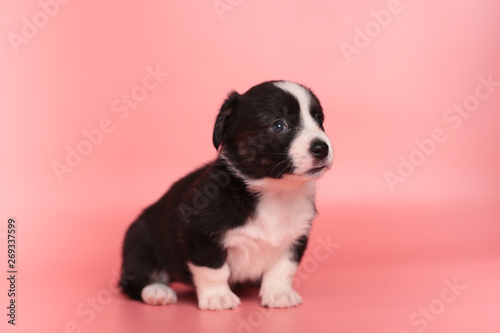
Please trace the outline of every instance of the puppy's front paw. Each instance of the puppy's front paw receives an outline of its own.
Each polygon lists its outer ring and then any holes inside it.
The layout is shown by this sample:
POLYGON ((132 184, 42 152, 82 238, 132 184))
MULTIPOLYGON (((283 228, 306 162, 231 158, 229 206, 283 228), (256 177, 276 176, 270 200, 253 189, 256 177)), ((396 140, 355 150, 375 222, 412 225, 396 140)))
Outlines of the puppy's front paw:
POLYGON ((143 288, 141 293, 141 297, 145 303, 153 305, 163 305, 172 304, 177 302, 177 296, 174 290, 173 290, 164 284, 158 283, 153 283, 143 288))
POLYGON ((264 306, 271 308, 288 308, 297 306, 302 303, 302 299, 296 291, 291 288, 275 288, 269 289, 261 292, 262 302, 260 303, 264 306))
POLYGON ((228 286, 218 286, 220 287, 205 288, 198 292, 198 305, 201 310, 215 310, 215 311, 227 309, 232 309, 236 307, 241 304, 240 299, 232 292, 228 286))

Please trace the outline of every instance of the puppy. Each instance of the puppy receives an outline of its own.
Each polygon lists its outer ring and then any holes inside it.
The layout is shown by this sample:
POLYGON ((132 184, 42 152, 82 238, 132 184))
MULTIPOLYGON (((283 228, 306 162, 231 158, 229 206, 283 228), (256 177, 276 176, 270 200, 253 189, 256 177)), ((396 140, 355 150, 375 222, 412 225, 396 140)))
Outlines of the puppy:
POLYGON ((323 127, 324 115, 318 98, 307 87, 288 81, 268 81, 255 86, 242 95, 233 90, 224 102, 216 119, 212 141, 219 154, 215 160, 177 181, 159 201, 148 207, 128 229, 124 241, 121 289, 131 297, 155 305, 164 305, 177 302, 176 294, 168 285, 172 280, 195 286, 200 310, 218 310, 235 308, 241 302, 229 286, 245 282, 260 283, 261 305, 273 308, 286 308, 299 305, 303 300, 292 287, 294 276, 307 245, 311 223, 315 215, 315 181, 331 168, 333 157, 332 147, 323 127), (133 275, 132 281, 124 278, 133 275))

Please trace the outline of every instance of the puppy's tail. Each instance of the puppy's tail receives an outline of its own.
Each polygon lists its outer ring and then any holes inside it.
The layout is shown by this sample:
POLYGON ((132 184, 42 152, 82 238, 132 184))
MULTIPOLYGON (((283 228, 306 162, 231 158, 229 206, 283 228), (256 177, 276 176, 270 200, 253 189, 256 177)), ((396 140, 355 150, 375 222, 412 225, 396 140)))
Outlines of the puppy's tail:
POLYGON ((144 220, 138 219, 130 226, 126 233, 122 251, 122 266, 121 277, 119 282, 119 286, 123 292, 133 299, 141 300, 141 292, 144 287, 151 283, 151 277, 155 271, 158 271, 159 266, 156 260, 156 256, 152 247, 152 241, 144 220))

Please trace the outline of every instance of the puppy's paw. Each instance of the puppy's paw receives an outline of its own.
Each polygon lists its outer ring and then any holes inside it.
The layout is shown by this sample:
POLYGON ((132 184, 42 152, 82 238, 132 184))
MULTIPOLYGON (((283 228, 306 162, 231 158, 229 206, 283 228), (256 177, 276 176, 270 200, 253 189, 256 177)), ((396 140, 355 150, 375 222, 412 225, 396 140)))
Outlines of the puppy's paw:
POLYGON ((163 305, 172 304, 177 302, 177 296, 174 290, 173 290, 164 284, 158 283, 154 283, 149 285, 148 285, 142 289, 141 296, 144 302, 148 304, 155 305, 163 305))
POLYGON ((240 299, 232 292, 228 286, 221 286, 217 287, 205 288, 198 292, 198 305, 201 310, 216 310, 214 311, 229 309, 233 309, 241 304, 240 299))
POLYGON ((273 288, 261 292, 262 302, 260 303, 264 306, 271 308, 288 308, 297 306, 302 303, 302 299, 300 295, 296 291, 291 288, 273 288))

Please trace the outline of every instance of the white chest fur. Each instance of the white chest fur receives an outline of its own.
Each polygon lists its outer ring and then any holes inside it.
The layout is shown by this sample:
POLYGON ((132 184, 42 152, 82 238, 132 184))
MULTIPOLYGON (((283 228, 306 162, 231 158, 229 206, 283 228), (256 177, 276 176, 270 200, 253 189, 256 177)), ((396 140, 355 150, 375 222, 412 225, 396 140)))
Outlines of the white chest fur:
POLYGON ((259 186, 264 186, 256 210, 255 216, 247 221, 244 226, 229 231, 224 240, 224 244, 228 252, 227 262, 231 271, 230 282, 256 281, 291 247, 298 238, 309 233, 310 223, 315 215, 314 201, 315 191, 315 182, 304 183, 299 186, 276 187, 272 183, 277 181, 269 181, 264 184, 259 182, 259 186))

